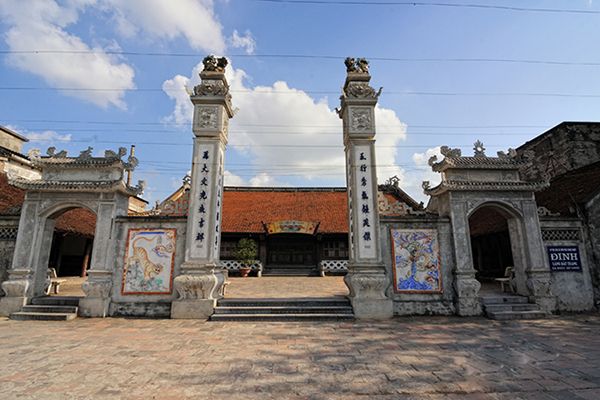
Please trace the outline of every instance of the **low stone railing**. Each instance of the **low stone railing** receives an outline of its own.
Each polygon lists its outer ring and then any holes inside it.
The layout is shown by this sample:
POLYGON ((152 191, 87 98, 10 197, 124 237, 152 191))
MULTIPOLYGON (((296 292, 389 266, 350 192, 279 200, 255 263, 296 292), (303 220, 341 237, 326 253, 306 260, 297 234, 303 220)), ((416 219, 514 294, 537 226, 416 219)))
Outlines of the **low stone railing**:
MULTIPOLYGON (((230 272, 233 271, 238 272, 242 268, 242 264, 238 261, 234 260, 221 260, 220 262, 222 267, 226 269, 230 272)), ((257 276, 262 277, 263 267, 262 263, 258 260, 254 260, 254 261, 250 266, 251 270, 257 272, 257 276)))
POLYGON ((348 260, 322 260, 319 264, 320 276, 324 276, 328 273, 344 273, 348 272, 348 260))

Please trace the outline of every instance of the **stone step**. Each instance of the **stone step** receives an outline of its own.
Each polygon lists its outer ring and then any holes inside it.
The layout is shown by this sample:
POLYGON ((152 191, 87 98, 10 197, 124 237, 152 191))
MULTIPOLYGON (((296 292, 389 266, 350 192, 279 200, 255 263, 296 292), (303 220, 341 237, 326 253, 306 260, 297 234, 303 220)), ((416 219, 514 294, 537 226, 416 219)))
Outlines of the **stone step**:
POLYGON ((230 299, 221 299, 217 301, 217 306, 222 307, 350 307, 350 302, 344 298, 268 298, 264 299, 258 298, 232 298, 230 299))
POLYGON ((78 306, 79 304, 80 297, 56 296, 44 296, 42 297, 38 297, 32 298, 31 303, 33 305, 45 305, 66 306, 78 306))
POLYGON ((509 320, 532 319, 541 319, 547 316, 542 310, 538 310, 536 311, 510 311, 488 312, 487 314, 489 318, 497 320, 509 320))
POLYGON ((265 276, 306 276, 304 277, 313 276, 319 276, 319 272, 315 270, 297 270, 299 269, 291 270, 293 269, 288 270, 280 269, 275 270, 271 269, 269 270, 264 270, 262 275, 265 276))
POLYGON ((72 320, 78 317, 76 313, 60 313, 38 312, 17 312, 10 314, 10 319, 17 320, 34 320, 57 321, 65 321, 72 320))
POLYGON ((516 296, 512 295, 506 296, 499 295, 497 296, 485 296, 481 297, 481 301, 483 305, 502 304, 524 304, 529 302, 528 298, 524 296, 516 296))
POLYGON ((537 304, 531 304, 527 303, 527 304, 518 303, 516 304, 490 304, 484 306, 486 312, 493 312, 514 311, 539 311, 540 309, 537 304))
POLYGON ((352 307, 343 306, 341 307, 337 306, 323 307, 294 307, 290 306, 274 307, 257 307, 247 306, 243 307, 237 306, 239 307, 215 307, 215 314, 257 314, 261 315, 268 314, 344 314, 353 314, 353 310, 352 307))
POLYGON ((76 306, 48 305, 25 305, 22 310, 23 312, 46 313, 65 313, 69 314, 73 313, 77 315, 78 307, 76 306))
POLYGON ((296 321, 324 321, 353 320, 355 315, 351 314, 334 314, 331 313, 327 314, 213 314, 210 318, 211 321, 260 321, 273 322, 296 321))
POLYGON ((275 269, 286 270, 286 269, 290 270, 315 270, 319 267, 315 265, 293 264, 269 264, 264 267, 264 269, 269 270, 275 269))

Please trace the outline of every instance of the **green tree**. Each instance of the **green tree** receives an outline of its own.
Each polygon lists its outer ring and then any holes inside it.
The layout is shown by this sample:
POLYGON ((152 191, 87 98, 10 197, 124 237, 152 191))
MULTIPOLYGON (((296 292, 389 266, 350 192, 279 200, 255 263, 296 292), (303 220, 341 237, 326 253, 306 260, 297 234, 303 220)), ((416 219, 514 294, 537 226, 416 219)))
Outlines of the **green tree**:
POLYGON ((243 267, 250 267, 257 257, 257 245, 255 241, 247 238, 243 238, 238 242, 235 254, 237 261, 241 263, 243 267))

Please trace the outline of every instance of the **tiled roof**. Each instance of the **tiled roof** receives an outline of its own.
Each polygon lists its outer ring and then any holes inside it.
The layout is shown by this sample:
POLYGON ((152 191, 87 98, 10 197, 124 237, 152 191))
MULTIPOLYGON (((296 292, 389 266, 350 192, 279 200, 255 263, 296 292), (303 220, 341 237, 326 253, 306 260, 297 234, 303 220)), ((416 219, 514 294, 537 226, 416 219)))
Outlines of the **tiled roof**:
POLYGON ((37 165, 51 166, 49 165, 58 166, 61 168, 79 168, 83 166, 98 167, 103 167, 116 165, 122 163, 121 159, 114 157, 90 157, 86 158, 70 157, 43 157, 31 159, 37 165))
POLYGON ((95 232, 96 216, 94 213, 86 209, 81 208, 77 208, 68 211, 56 218, 56 222, 55 229, 60 232, 71 233, 80 236, 93 237, 95 232))
POLYGON ((0 172, 0 215, 19 215, 20 213, 21 206, 24 200, 25 191, 16 187, 9 185, 7 175, 0 172))
POLYGON ((479 156, 462 156, 458 157, 446 157, 440 162, 433 164, 433 171, 440 172, 450 168, 467 169, 489 169, 512 170, 519 169, 524 163, 524 161, 511 158, 479 156))
POLYGON ((227 188, 224 190, 222 232, 264 232, 263 223, 285 220, 311 221, 320 223, 317 232, 326 233, 348 233, 346 188, 309 189, 295 188, 286 189, 270 188, 227 188))
MULTIPOLYGON (((74 209, 63 214, 56 219, 56 228, 58 231, 67 232, 90 237, 94 235, 95 224, 96 216, 90 211, 82 209, 74 209)), ((23 201, 24 201, 25 191, 16 187, 9 185, 6 174, 0 173, 0 215, 19 215, 23 201)))

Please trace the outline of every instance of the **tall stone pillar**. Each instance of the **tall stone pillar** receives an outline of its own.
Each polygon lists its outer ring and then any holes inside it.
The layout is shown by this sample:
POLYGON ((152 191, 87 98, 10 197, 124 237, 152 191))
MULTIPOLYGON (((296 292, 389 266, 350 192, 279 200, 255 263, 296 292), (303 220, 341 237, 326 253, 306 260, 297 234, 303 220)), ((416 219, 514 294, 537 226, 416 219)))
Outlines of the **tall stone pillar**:
POLYGON ((450 204, 449 212, 452 223, 452 234, 456 265, 454 273, 455 275, 454 288, 456 292, 455 303, 457 314, 461 316, 473 316, 480 315, 482 311, 479 295, 481 284, 476 278, 476 271, 473 266, 473 262, 469 234, 469 228, 468 211, 464 202, 458 202, 450 204))
POLYGON ((370 77, 366 59, 357 60, 346 58, 347 76, 341 98, 341 107, 337 113, 343 121, 349 218, 349 271, 344 280, 350 291, 350 298, 356 318, 384 319, 393 317, 393 301, 386 297, 385 293, 390 281, 386 275, 385 267, 382 261, 379 234, 379 218, 377 204, 377 189, 375 142, 375 107, 381 90, 377 92, 369 85, 370 77))
POLYGON ((233 116, 229 87, 224 74, 227 61, 224 57, 218 59, 213 56, 208 56, 203 60, 204 68, 200 75, 202 83, 194 88, 191 100, 194 105, 193 126, 194 139, 193 158, 185 255, 185 259, 181 269, 181 275, 174 278, 174 286, 179 298, 172 303, 171 318, 189 318, 206 319, 212 315, 217 299, 221 297, 220 293, 225 277, 219 263, 224 154, 227 141, 229 119, 233 116))

